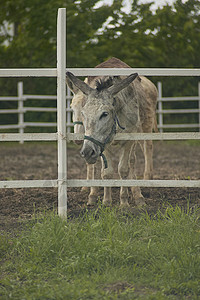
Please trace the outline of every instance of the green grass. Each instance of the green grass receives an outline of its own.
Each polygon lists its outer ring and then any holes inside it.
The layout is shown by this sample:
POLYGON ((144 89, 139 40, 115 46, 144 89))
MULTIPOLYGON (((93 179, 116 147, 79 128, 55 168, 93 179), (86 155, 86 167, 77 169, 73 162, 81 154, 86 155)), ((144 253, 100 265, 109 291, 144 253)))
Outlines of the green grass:
POLYGON ((1 237, 0 253, 2 274, 0 282, 0 299, 188 299, 199 299, 200 293, 200 235, 199 212, 183 212, 179 207, 166 209, 165 213, 158 212, 154 218, 145 213, 136 218, 113 209, 100 207, 94 212, 88 212, 79 218, 70 220, 62 220, 53 213, 40 215, 31 221, 28 228, 18 237, 12 239, 5 235, 1 237))

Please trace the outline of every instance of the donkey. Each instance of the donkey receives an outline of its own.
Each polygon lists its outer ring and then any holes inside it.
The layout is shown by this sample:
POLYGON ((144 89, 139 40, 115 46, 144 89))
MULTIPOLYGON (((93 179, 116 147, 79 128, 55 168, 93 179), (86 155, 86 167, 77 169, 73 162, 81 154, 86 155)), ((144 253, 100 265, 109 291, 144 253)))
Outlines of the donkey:
MULTIPOLYGON (((90 77, 83 82, 70 73, 67 73, 67 83, 74 93, 76 98, 76 104, 72 104, 72 108, 77 107, 78 102, 79 108, 74 115, 79 114, 80 122, 83 122, 85 134, 83 146, 81 150, 81 154, 85 159, 88 164, 95 164, 100 155, 102 158, 102 179, 112 178, 113 171, 112 158, 116 150, 115 145, 120 146, 120 157, 118 167, 118 171, 121 179, 135 178, 134 169, 130 167, 130 158, 132 150, 135 159, 135 153, 136 141, 113 141, 116 132, 151 132, 155 128, 156 120, 156 114, 157 90, 151 81, 144 77, 139 77, 137 73, 131 75, 127 77, 109 77, 105 76, 101 78, 90 77), (107 161, 109 166, 106 167, 107 161)), ((152 145, 152 141, 145 141, 144 146, 145 166, 144 179, 151 179, 153 170, 152 156, 153 150, 152 145)), ((130 67, 116 58, 113 58, 96 67, 123 67, 130 67)), ((139 187, 132 187, 131 189, 137 205, 145 205, 144 198, 139 187)), ((121 186, 120 195, 120 202, 121 206, 128 206, 128 188, 121 186)), ((103 203, 110 206, 112 200, 111 193, 111 188, 105 187, 103 203)))
MULTIPOLYGON (((84 133, 84 129, 82 119, 81 112, 83 104, 86 100, 86 96, 82 93, 82 91, 77 88, 67 77, 66 80, 69 87, 73 93, 74 95, 71 103, 71 107, 73 112, 73 116, 74 132, 77 133, 84 133)), ((118 59, 114 57, 112 57, 106 61, 101 63, 94 68, 131 68, 127 64, 118 59)), ((91 187, 88 199, 87 205, 93 205, 96 203, 98 195, 98 188, 96 187, 91 187)), ((92 87, 95 88, 96 86, 96 81, 102 79, 102 76, 90 76, 83 81, 87 83, 92 87)), ((95 169, 95 165, 86 163, 87 169, 87 180, 94 179, 95 169)), ((89 189, 87 187, 83 187, 80 191, 86 191, 89 189)), ((75 141, 77 145, 78 144, 82 144, 82 141, 75 141)), ((103 77, 106 78, 110 78, 108 77, 103 77)))

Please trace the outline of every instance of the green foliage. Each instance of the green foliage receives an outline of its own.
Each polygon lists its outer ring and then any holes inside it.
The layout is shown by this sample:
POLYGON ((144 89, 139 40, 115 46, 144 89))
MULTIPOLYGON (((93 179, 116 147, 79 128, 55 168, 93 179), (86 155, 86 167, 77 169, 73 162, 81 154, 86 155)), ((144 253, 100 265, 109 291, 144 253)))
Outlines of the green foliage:
POLYGON ((2 8, 0 14, 0 24, 4 30, 4 34, 1 38, 1 43, 4 42, 1 47, 2 57, 0 65, 2 67, 56 67, 56 34, 57 11, 59 7, 67 7, 67 58, 68 66, 86 66, 88 62, 92 65, 91 57, 88 56, 84 49, 88 40, 93 37, 95 33, 112 13, 113 7, 105 5, 95 9, 94 6, 99 1, 95 0, 73 1, 69 0, 65 1, 61 0, 53 1, 54 0, 46 1, 31 0, 25 1, 17 0, 14 2, 4 0, 0 2, 2 8), (14 24, 14 36, 6 30, 5 23, 6 21, 9 25, 14 24), (7 41, 6 46, 4 41, 7 41))
POLYGON ((200 37, 199 29, 200 25, 200 3, 196 0, 188 0, 183 5, 182 1, 178 0, 171 6, 167 4, 161 8, 157 9, 156 13, 151 10, 151 4, 139 4, 137 0, 133 0, 131 12, 128 14, 122 10, 122 1, 115 0, 111 6, 104 5, 96 9, 97 0, 65 1, 61 0, 53 1, 35 1, 29 0, 25 2, 20 0, 13 1, 1 0, 0 23, 2 27, 1 44, 0 48, 1 56, 0 67, 55 67, 56 57, 56 21, 57 9, 60 7, 67 7, 67 62, 69 67, 92 67, 101 61, 106 59, 111 56, 115 56, 120 58, 135 67, 198 67, 200 62, 198 53, 200 37), (14 37, 6 28, 5 23, 6 21, 9 25, 14 24, 14 37), (112 17, 108 25, 103 25, 108 17, 112 17), (103 26, 104 30, 100 30, 103 26))
POLYGON ((97 299, 156 299, 182 299, 187 296, 197 300, 199 292, 200 249, 199 238, 199 211, 185 213, 178 207, 174 208, 167 208, 164 214, 160 212, 153 218, 146 214, 134 219, 131 215, 125 215, 114 209, 100 208, 92 213, 86 213, 78 219, 68 220, 63 220, 53 214, 40 216, 33 220, 29 228, 19 238, 15 238, 7 256, 7 261, 3 266, 4 276, 1 280, 1 291, 2 299, 97 299), (116 285, 125 287, 116 290, 116 285))

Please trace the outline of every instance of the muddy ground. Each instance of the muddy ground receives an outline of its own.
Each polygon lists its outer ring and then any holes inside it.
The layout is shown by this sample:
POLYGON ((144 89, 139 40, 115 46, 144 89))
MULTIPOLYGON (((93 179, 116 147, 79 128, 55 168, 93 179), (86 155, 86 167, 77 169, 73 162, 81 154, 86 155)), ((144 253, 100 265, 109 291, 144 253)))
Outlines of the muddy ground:
MULTIPOLYGON (((17 143, 1 143, 0 148, 0 180, 6 180, 57 179, 57 151, 56 144, 48 143, 43 143, 25 143, 21 145, 17 143)), ((57 188, 48 188, 36 189, 0 189, 0 230, 11 231, 23 225, 25 220, 29 219, 36 212, 45 210, 47 211, 57 207, 57 188)), ((184 142, 163 142, 154 142, 154 179, 200 179, 200 144, 191 145, 184 142)), ((143 195, 145 196, 147 205, 146 210, 150 213, 156 213, 157 210, 168 204, 174 206, 178 205, 187 209, 188 203, 190 207, 196 207, 200 205, 200 188, 142 188, 143 195)), ((85 179, 86 173, 86 168, 84 160, 79 156, 79 148, 71 144, 68 149, 68 178, 85 179)), ((68 216, 78 216, 86 207, 88 192, 81 193, 80 188, 71 188, 68 192, 68 216)), ((137 172, 138 178, 142 178, 144 163, 143 154, 138 146, 137 152, 138 156, 137 165, 137 172)), ((113 188, 113 206, 119 206, 119 188, 113 188)), ((130 211, 137 215, 138 210, 134 203, 134 199, 130 197, 129 201, 130 205, 130 211)), ((103 196, 103 189, 99 190, 99 201, 101 201, 103 196)), ((118 178, 116 173, 113 178, 118 178)))

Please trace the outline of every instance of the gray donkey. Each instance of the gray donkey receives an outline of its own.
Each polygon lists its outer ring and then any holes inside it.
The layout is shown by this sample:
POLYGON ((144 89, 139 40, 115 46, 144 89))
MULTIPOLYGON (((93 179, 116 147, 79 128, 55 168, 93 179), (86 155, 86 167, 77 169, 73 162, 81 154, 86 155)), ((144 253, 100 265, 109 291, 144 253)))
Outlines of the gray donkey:
MULTIPOLYGON (((88 77, 84 82, 80 80, 71 73, 67 72, 67 84, 75 95, 72 101, 72 108, 74 112, 73 118, 75 119, 76 133, 78 128, 85 132, 84 141, 81 151, 81 156, 84 157, 88 165, 95 164, 100 155, 102 158, 102 170, 101 174, 103 179, 107 179, 112 178, 113 172, 113 161, 112 159, 116 152, 119 152, 119 158, 118 171, 121 179, 136 179, 135 170, 131 167, 130 162, 131 153, 133 153, 133 158, 135 158, 136 141, 113 141, 115 134, 119 132, 125 132, 129 133, 140 132, 152 132, 152 130, 157 128, 156 123, 156 114, 157 90, 153 83, 146 78, 135 73, 127 77, 122 76, 108 77, 109 76, 88 77)), ((144 179, 152 179, 153 165, 152 159, 153 153, 152 141, 144 141, 143 149, 145 160, 145 164, 144 179)), ((131 68, 117 58, 112 58, 96 67, 101 68, 131 68)), ((145 205, 144 198, 139 187, 133 187, 131 188, 136 205, 145 205)), ((128 187, 121 187, 120 192, 120 206, 128 206, 128 187)), ((112 201, 111 188, 105 186, 103 204, 110 205, 112 201)), ((94 204, 94 195, 97 195, 95 190, 91 191, 88 204, 94 204)), ((87 168, 91 179, 94 175, 94 168, 87 168)))

